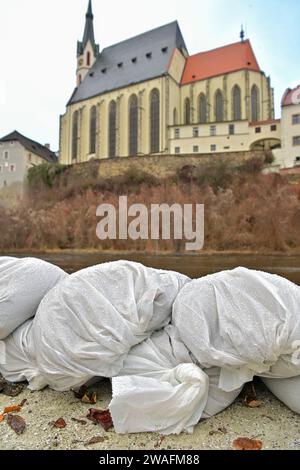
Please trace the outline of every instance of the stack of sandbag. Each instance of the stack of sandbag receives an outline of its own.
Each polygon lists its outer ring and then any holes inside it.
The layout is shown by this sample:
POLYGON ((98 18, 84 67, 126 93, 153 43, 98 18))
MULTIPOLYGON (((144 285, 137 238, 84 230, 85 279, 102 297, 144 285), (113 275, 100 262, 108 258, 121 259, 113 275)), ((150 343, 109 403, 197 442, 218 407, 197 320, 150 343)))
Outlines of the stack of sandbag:
POLYGON ((300 360, 296 363, 293 358, 300 336, 300 288, 287 280, 270 274, 238 268, 232 271, 227 271, 205 277, 191 282, 181 290, 174 304, 172 319, 173 323, 178 329, 181 339, 202 368, 221 367, 219 387, 227 392, 236 390, 255 376, 270 377, 279 379, 300 376, 300 360))
POLYGON ((190 279, 178 273, 151 269, 137 263, 120 261, 100 265, 77 272, 56 285, 45 297, 41 303, 33 323, 33 335, 36 352, 37 366, 45 381, 53 390, 64 391, 84 384, 94 377, 113 377, 119 374, 131 348, 147 339, 154 331, 163 329, 170 321, 173 303, 181 289, 190 279))
POLYGON ((225 392, 219 389, 218 382, 221 371, 217 368, 203 370, 196 364, 190 352, 181 341, 178 331, 174 326, 169 325, 165 329, 155 333, 150 338, 131 350, 125 360, 123 367, 118 376, 112 379, 113 397, 110 409, 116 432, 121 434, 143 432, 158 432, 162 434, 178 434, 182 432, 192 432, 194 427, 201 419, 210 417, 222 411, 234 402, 240 391, 230 392, 225 392))
POLYGON ((0 338, 4 343, 5 360, 3 364, 0 364, 0 373, 8 380, 12 382, 17 382, 27 380, 31 383, 35 382, 40 389, 41 379, 35 361, 35 347, 34 340, 32 336, 32 319, 35 315, 39 305, 45 294, 51 290, 56 284, 67 276, 65 272, 56 266, 40 260, 31 258, 19 259, 8 257, 0 258, 0 338))

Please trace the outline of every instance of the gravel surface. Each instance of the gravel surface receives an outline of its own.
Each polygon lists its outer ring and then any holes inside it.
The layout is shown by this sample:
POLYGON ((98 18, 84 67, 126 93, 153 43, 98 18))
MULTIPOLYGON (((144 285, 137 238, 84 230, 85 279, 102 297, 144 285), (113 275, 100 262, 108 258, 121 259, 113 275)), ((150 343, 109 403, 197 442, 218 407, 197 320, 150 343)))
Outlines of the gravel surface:
POLYGON ((263 449, 277 449, 300 450, 300 416, 293 413, 277 400, 260 384, 256 388, 258 399, 262 402, 260 407, 252 409, 246 406, 240 397, 231 407, 221 414, 207 421, 203 421, 197 426, 193 435, 183 434, 179 436, 163 437, 157 434, 116 435, 113 430, 106 432, 99 426, 86 419, 87 412, 89 408, 107 409, 111 396, 110 381, 104 381, 93 388, 97 391, 98 401, 96 405, 88 405, 75 398, 73 392, 59 393, 47 389, 41 392, 31 392, 25 389, 17 398, 11 398, 0 394, 0 414, 5 407, 18 404, 25 398, 27 402, 18 414, 25 419, 27 425, 25 433, 19 436, 8 426, 6 420, 0 423, 0 450, 7 450, 15 449, 24 450, 34 449, 45 450, 118 450, 154 450, 189 450, 193 449, 204 450, 232 449, 234 440, 240 437, 254 438, 263 441, 263 449), (63 417, 67 425, 64 429, 53 428, 49 423, 63 417), (101 442, 91 445, 87 445, 88 441, 95 437, 99 437, 101 442), (72 418, 83 420, 86 424, 75 422, 72 418))

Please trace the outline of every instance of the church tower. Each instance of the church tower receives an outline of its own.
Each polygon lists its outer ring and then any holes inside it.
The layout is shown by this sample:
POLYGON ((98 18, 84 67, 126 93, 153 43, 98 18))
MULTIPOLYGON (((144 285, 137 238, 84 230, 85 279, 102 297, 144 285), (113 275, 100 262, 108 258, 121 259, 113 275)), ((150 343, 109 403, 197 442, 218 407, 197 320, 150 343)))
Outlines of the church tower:
POLYGON ((89 0, 87 13, 86 14, 86 20, 83 38, 82 41, 78 41, 77 46, 77 86, 79 86, 82 81, 85 77, 90 69, 93 65, 99 53, 99 45, 95 43, 94 29, 93 22, 92 2, 93 1, 89 0))

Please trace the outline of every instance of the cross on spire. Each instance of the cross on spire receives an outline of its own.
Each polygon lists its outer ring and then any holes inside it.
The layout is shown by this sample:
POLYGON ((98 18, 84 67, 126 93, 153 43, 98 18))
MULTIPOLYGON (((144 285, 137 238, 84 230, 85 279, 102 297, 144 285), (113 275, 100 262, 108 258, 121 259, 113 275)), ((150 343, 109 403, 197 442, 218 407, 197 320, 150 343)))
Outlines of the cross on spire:
POLYGON ((243 25, 242 24, 241 29, 240 36, 241 42, 244 42, 245 38, 245 33, 243 25))

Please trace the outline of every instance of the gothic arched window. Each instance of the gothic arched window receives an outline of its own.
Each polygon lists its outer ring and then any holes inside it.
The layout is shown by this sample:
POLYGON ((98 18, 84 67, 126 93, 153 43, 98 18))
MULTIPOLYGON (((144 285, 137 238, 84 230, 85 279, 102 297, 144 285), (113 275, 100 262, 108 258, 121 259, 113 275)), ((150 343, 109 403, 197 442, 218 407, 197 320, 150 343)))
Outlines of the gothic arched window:
POLYGON ((158 153, 160 149, 160 95, 158 89, 152 89, 150 97, 150 153, 158 153))
POLYGON ((91 60, 90 52, 87 52, 87 66, 90 66, 91 60))
POLYGON ((78 111, 75 111, 73 115, 72 124, 72 160, 77 160, 78 156, 78 140, 79 120, 79 116, 78 111))
POLYGON ((185 113, 184 120, 185 124, 190 124, 191 120, 191 112, 190 99, 188 98, 185 99, 184 112, 185 113))
POLYGON ((233 120, 241 120, 241 114, 242 116, 241 107, 241 90, 239 86, 237 85, 236 84, 233 88, 232 93, 232 100, 233 112, 232 114, 233 120))
POLYGON ((223 96, 221 91, 219 89, 216 93, 215 98, 215 117, 217 122, 222 122, 224 118, 224 109, 223 96))
POLYGON ((136 156, 138 153, 138 99, 136 95, 132 95, 129 101, 129 156, 136 156))
POLYGON ((177 125, 178 123, 178 115, 177 110, 178 109, 174 108, 173 113, 173 125, 177 125))
POLYGON ((207 121, 207 105, 206 96, 202 93, 199 97, 199 122, 202 123, 206 123, 207 121))
POLYGON ((97 110, 96 106, 93 106, 90 111, 90 154, 95 154, 96 152, 97 129, 97 110))
POLYGON ((115 101, 111 101, 109 107, 109 157, 111 158, 116 157, 116 149, 117 127, 117 106, 115 101))
POLYGON ((256 85, 253 85, 252 89, 251 90, 251 120, 254 121, 259 121, 259 113, 260 115, 259 108, 259 91, 256 85))

